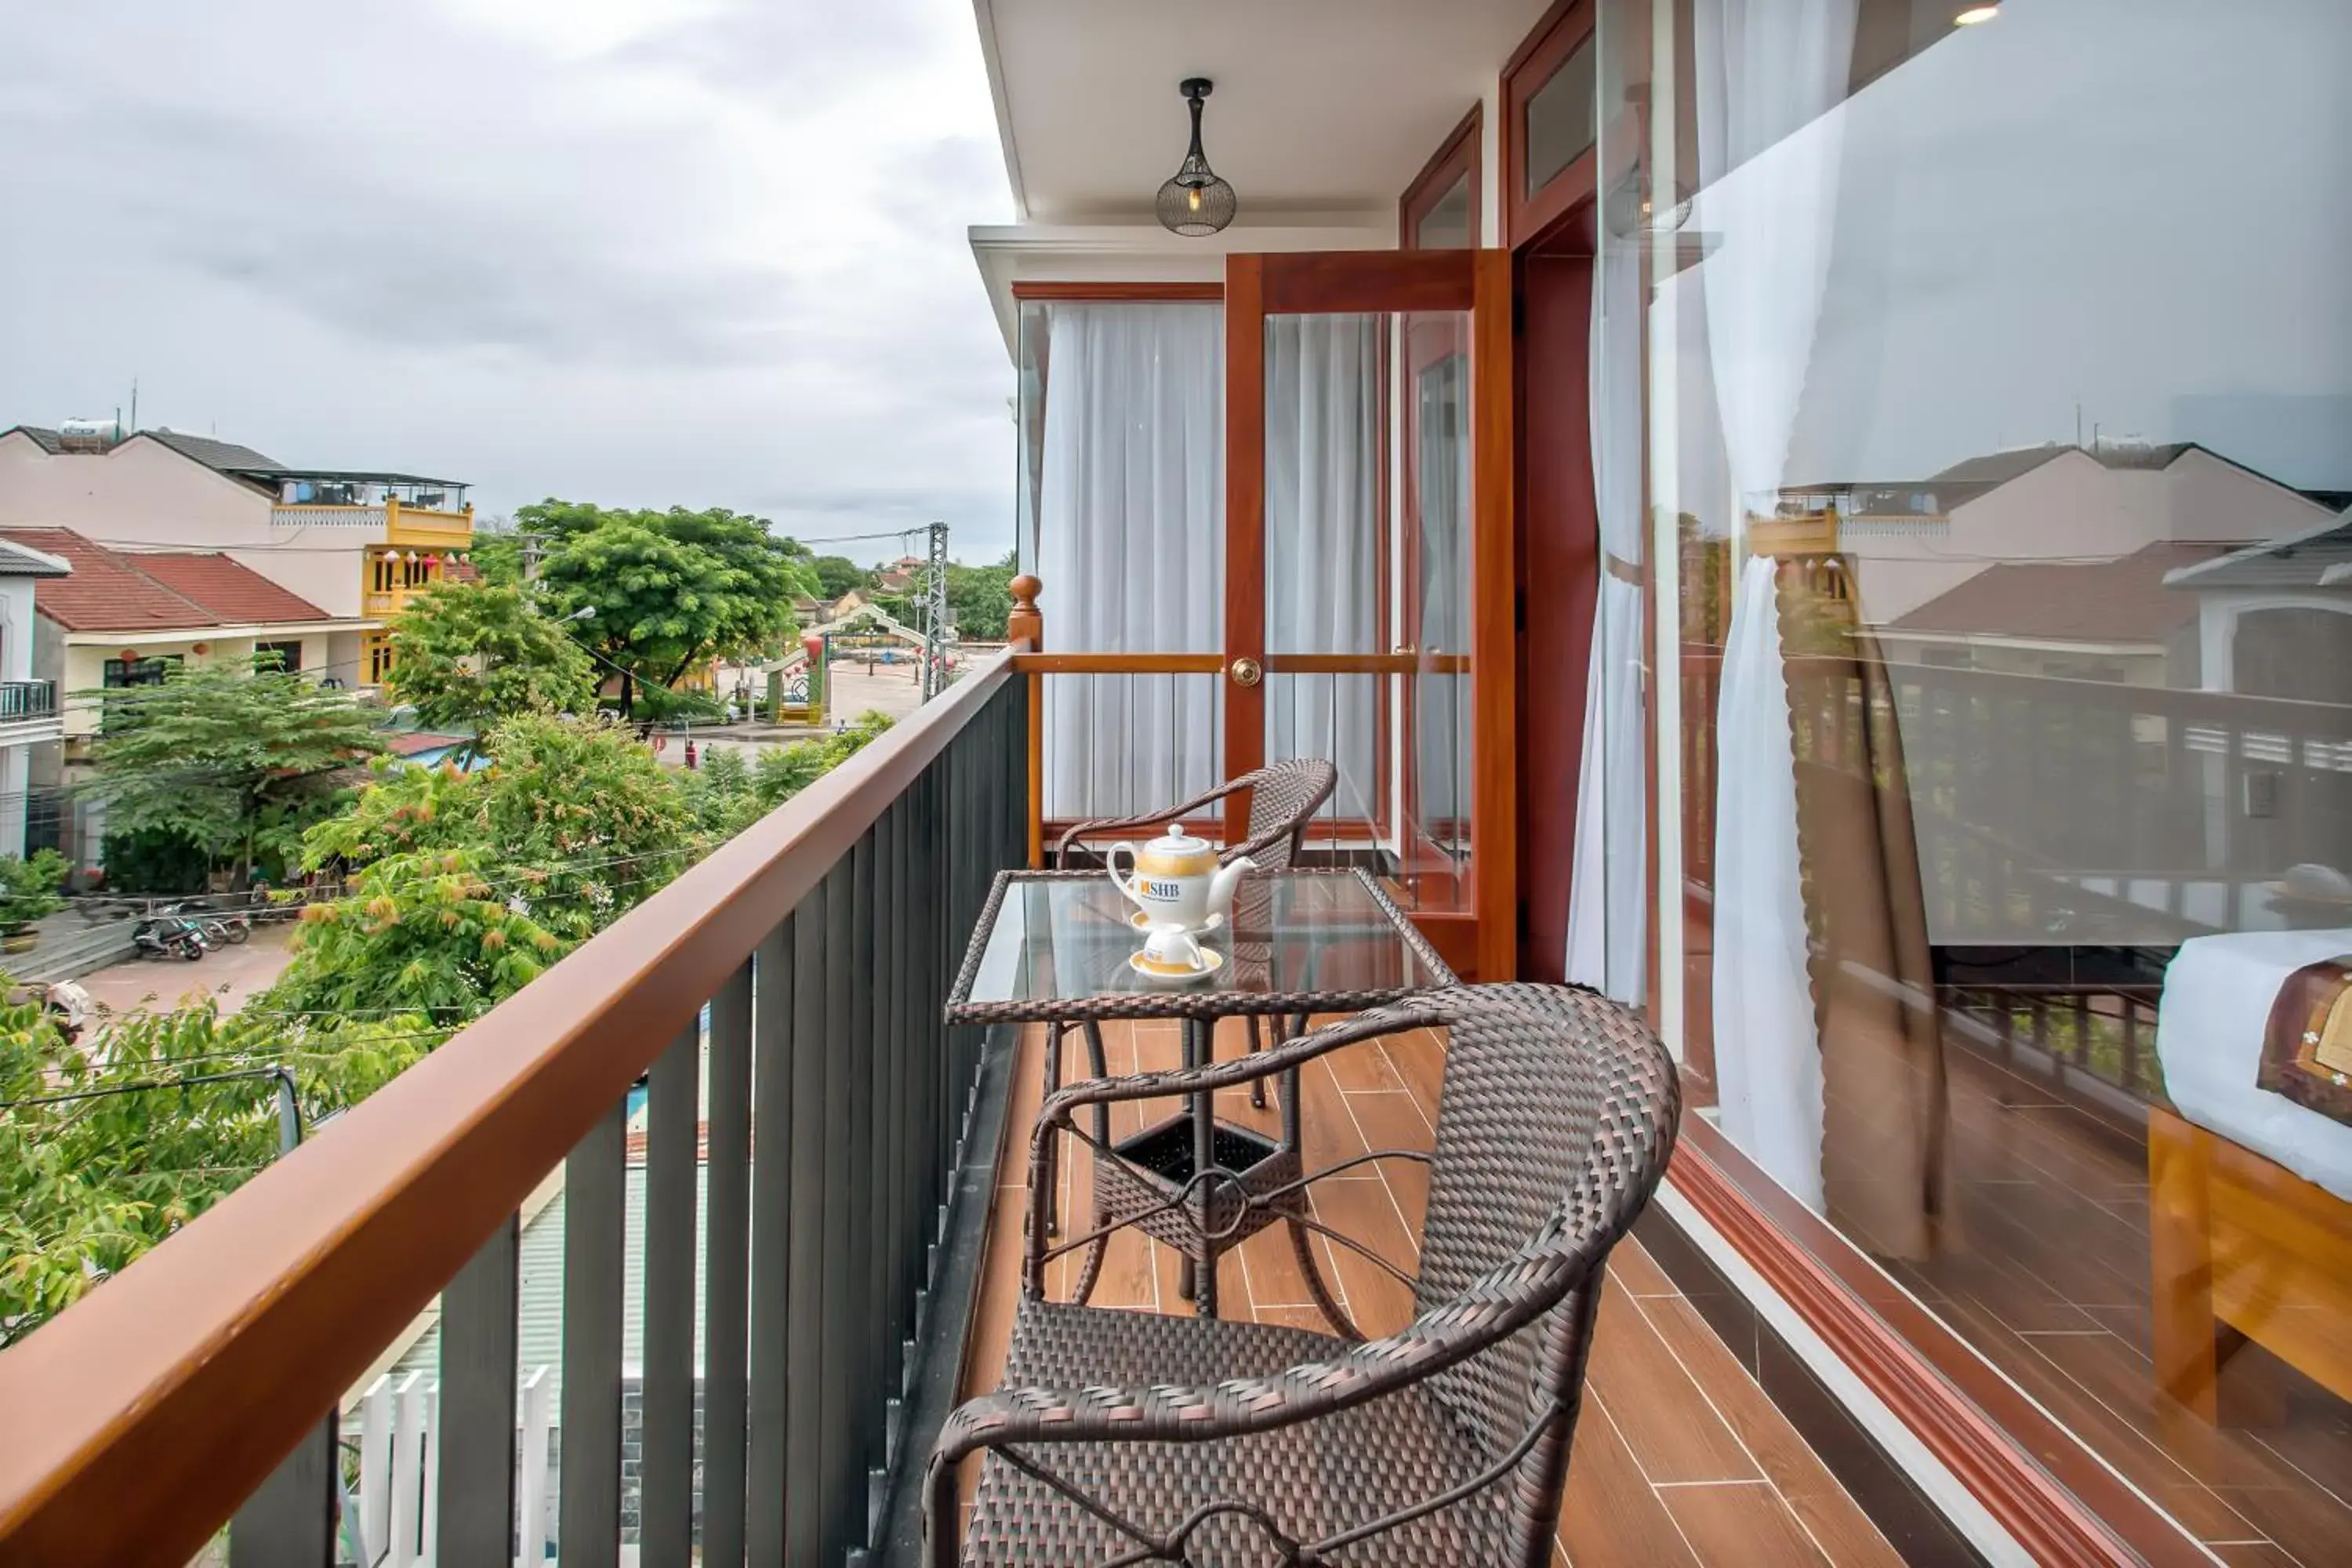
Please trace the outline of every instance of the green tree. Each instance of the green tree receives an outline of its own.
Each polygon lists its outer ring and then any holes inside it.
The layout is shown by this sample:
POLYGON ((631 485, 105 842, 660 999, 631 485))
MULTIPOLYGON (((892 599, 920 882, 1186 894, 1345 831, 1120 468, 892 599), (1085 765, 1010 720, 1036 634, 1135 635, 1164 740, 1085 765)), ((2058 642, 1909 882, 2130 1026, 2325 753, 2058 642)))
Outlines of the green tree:
POLYGON ((259 1009, 223 1017, 210 1000, 169 1013, 128 1015, 103 1026, 94 1042, 68 1043, 37 1000, 0 1004, 0 1347, 22 1337, 206 1209, 276 1157, 279 1148, 278 1090, 271 1068, 291 1073, 304 1126, 355 1103, 404 1069, 444 1036, 417 1017, 385 1017, 331 1031, 259 1009))
POLYGON ((620 703, 624 715, 635 715, 639 687, 668 689, 695 666, 712 657, 755 651, 793 628, 792 599, 818 586, 816 574, 803 547, 772 533, 765 521, 724 510, 625 511, 553 500, 518 510, 517 526, 550 536, 536 590, 559 616, 593 608, 581 636, 624 674, 620 703))
POLYGON ((679 775, 691 813, 710 839, 719 842, 780 805, 886 732, 893 722, 887 715, 870 710, 842 729, 823 737, 761 749, 754 759, 747 763, 740 748, 712 748, 698 772, 679 775))
POLYGON ((0 931, 14 931, 65 908, 67 900, 60 890, 70 868, 58 851, 44 847, 28 859, 0 855, 0 931))
POLYGON ((410 603, 392 625, 395 659, 390 683, 397 698, 415 707, 421 723, 436 727, 457 727, 477 736, 503 720, 521 713, 585 711, 593 707, 597 683, 592 660, 572 639, 566 626, 541 613, 520 589, 485 584, 450 584, 436 588, 410 603))
POLYGON ((868 571, 843 555, 816 556, 811 563, 818 581, 817 595, 828 601, 835 600, 852 590, 868 587, 872 579, 868 571))
POLYGON ((457 1022, 484 1011, 684 869, 709 842, 680 787, 630 731, 606 719, 523 715, 494 728, 485 741, 494 764, 473 772, 379 763, 376 778, 345 814, 315 826, 305 837, 300 863, 310 871, 342 871, 350 882, 344 898, 306 910, 288 971, 271 993, 277 1005, 304 1012, 355 1013, 389 1005, 424 1009, 437 1022, 457 1022))
POLYGON ((257 855, 331 806, 340 771, 382 752, 375 715, 350 693, 316 686, 297 673, 214 665, 179 667, 161 685, 77 694, 101 701, 101 731, 91 755, 95 775, 88 789, 107 803, 109 829, 117 834, 157 833, 193 844, 213 863, 234 862, 241 879, 249 879, 257 855))
POLYGON ((1012 603, 1009 583, 1014 574, 1014 561, 1010 555, 1002 563, 978 568, 950 563, 947 569, 947 596, 950 615, 961 637, 993 641, 1005 637, 1012 603))

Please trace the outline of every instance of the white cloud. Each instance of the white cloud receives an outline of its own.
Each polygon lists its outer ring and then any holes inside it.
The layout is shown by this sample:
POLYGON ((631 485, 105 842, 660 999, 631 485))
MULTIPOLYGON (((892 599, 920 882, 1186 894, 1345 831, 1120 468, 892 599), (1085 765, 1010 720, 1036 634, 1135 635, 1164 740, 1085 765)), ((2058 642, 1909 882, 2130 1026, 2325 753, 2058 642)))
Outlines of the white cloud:
POLYGON ((494 6, 394 0, 360 7, 220 0, 203 6, 54 7, 17 18, 0 70, 0 421, 2 425, 110 411, 140 378, 142 422, 217 431, 292 462, 433 470, 473 481, 494 510, 550 493, 626 504, 724 504, 764 512, 803 532, 950 520, 960 556, 999 554, 1011 535, 1009 373, 961 233, 1010 210, 967 1, 530 0, 494 6))

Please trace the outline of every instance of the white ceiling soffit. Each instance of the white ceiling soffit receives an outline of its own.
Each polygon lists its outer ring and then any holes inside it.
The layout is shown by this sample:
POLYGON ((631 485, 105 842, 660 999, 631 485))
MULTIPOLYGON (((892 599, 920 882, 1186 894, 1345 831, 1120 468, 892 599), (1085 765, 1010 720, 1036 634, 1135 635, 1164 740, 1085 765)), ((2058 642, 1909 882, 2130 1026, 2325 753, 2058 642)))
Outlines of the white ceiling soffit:
POLYGON ((974 0, 1016 208, 1024 220, 1053 224, 1114 220, 1149 214, 1156 190, 1181 161, 1189 128, 1179 80, 1203 75, 1216 83, 1205 110, 1204 146, 1211 163, 1239 193, 1243 221, 1389 210, 1442 139, 1492 87, 1507 57, 1541 16, 1546 0, 974 0))

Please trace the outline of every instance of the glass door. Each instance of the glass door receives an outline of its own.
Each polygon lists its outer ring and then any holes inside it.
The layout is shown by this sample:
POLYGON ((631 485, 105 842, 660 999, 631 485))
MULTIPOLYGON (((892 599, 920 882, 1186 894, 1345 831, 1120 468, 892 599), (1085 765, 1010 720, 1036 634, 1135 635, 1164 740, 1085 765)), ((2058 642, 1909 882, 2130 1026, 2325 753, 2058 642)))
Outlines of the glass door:
POLYGON ((1226 290, 1227 540, 1225 753, 1234 773, 1270 759, 1319 755, 1337 765, 1339 785, 1314 837, 1320 848, 1375 870, 1462 971, 1507 976, 1516 949, 1512 689, 1510 268, 1504 252, 1249 254, 1229 258, 1226 290))

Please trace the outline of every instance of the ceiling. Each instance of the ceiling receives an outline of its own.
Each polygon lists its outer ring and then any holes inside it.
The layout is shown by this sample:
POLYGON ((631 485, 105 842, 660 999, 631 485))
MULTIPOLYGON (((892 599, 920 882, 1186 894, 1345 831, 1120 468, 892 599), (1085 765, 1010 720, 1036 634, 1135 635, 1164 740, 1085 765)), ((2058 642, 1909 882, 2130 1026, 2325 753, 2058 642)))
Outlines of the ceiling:
POLYGON ((1545 0, 974 0, 1004 148, 1021 216, 1043 224, 1100 221, 1142 215, 1185 153, 1188 111, 1176 86, 1186 76, 1208 76, 1217 84, 1205 110, 1204 145, 1212 165, 1237 188, 1244 219, 1389 209, 1452 127, 1493 87, 1504 61, 1545 10, 1545 0))

